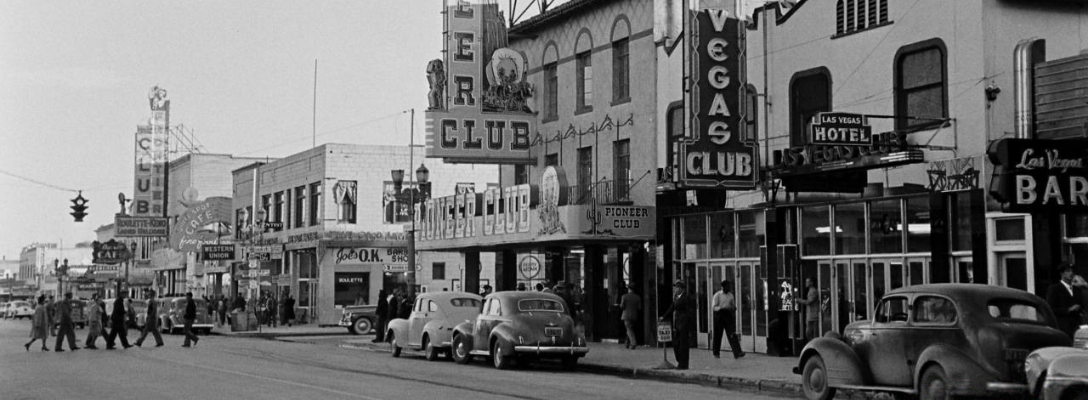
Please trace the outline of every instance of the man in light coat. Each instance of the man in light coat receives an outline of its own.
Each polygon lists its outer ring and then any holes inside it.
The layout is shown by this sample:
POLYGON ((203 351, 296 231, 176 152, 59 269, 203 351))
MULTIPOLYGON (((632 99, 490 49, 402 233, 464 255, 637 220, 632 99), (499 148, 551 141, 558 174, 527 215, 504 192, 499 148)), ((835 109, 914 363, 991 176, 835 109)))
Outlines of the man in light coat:
POLYGON ((97 294, 92 295, 91 304, 88 310, 87 319, 88 333, 84 347, 88 349, 98 349, 95 343, 100 336, 103 336, 103 311, 100 298, 97 294))

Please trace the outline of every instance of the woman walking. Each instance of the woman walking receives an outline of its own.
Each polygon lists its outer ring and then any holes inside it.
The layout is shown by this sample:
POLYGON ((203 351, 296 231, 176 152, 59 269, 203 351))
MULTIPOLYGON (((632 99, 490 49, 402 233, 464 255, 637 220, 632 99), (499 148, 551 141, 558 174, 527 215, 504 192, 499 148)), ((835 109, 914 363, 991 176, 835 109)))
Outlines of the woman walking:
POLYGON ((98 349, 96 346, 97 337, 103 336, 102 309, 101 302, 97 293, 92 295, 91 306, 87 314, 88 332, 84 348, 91 349, 98 349))
POLYGON ((45 303, 45 295, 38 296, 35 312, 32 318, 32 328, 30 336, 31 338, 30 342, 26 343, 24 347, 29 351, 30 345, 34 343, 37 339, 42 339, 42 351, 50 351, 47 347, 47 340, 49 333, 49 320, 45 303))

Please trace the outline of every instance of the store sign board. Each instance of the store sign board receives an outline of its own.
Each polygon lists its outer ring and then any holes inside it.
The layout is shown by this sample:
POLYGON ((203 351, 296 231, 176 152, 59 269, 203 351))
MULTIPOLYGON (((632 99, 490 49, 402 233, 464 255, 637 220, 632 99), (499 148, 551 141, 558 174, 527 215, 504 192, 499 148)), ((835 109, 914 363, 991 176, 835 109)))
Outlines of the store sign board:
POLYGON ((382 263, 407 263, 407 249, 403 247, 373 248, 363 247, 349 247, 347 248, 339 248, 331 250, 336 264, 359 264, 382 263))
POLYGON ((743 71, 745 60, 742 21, 732 17, 727 10, 705 9, 693 13, 689 55, 691 89, 688 103, 691 123, 690 135, 680 140, 679 187, 696 188, 751 189, 756 185, 758 165, 756 146, 745 135, 743 121, 745 86, 746 78, 743 71))
POLYGON ((92 246, 92 263, 97 264, 118 264, 131 258, 131 253, 128 247, 125 243, 116 241, 112 239, 106 242, 93 241, 92 246))
POLYGON ((995 167, 989 190, 996 200, 1002 203, 1004 211, 1020 213, 1047 211, 1080 212, 1088 210, 1088 140, 1059 140, 1003 139, 991 143, 988 154, 995 167))
POLYGON ((166 237, 169 233, 169 225, 167 217, 138 217, 118 215, 115 218, 115 237, 121 238, 138 237, 166 237))
POLYGON ((522 257, 518 264, 518 270, 521 279, 529 280, 536 279, 542 270, 542 265, 536 254, 530 254, 522 257))
POLYGON ((909 148, 905 134, 898 132, 886 132, 872 135, 873 144, 867 146, 845 145, 810 145, 794 147, 774 151, 774 171, 777 176, 791 176, 834 171, 881 168, 924 161, 924 155, 921 150, 909 148))
POLYGON ((166 100, 166 91, 158 87, 154 87, 149 95, 151 106, 151 116, 150 125, 138 127, 135 136, 135 177, 133 203, 131 207, 131 215, 144 217, 151 216, 163 216, 165 212, 166 190, 166 167, 169 138, 168 134, 169 120, 169 100, 166 100))
POLYGON ((171 247, 177 250, 185 252, 196 252, 202 244, 215 244, 220 237, 216 227, 220 224, 232 224, 232 199, 227 197, 210 197, 203 201, 192 204, 179 216, 174 224, 170 238, 171 247))
POLYGON ((529 107, 528 98, 532 96, 532 87, 526 80, 527 60, 524 54, 508 48, 500 48, 505 42, 506 29, 496 4, 476 4, 465 1, 455 1, 446 8, 445 58, 430 61, 426 69, 430 88, 428 95, 429 107, 426 112, 427 156, 453 163, 489 163, 494 164, 531 163, 535 160, 530 155, 530 134, 535 133, 536 116, 529 107))
POLYGON ((810 127, 810 144, 817 145, 837 145, 858 146, 871 145, 873 141, 872 130, 868 124, 867 119, 864 115, 846 113, 829 112, 825 113, 818 113, 810 127))
POLYGON ((236 256, 235 245, 233 244, 206 244, 201 246, 201 259, 205 261, 228 260, 234 260, 236 256))

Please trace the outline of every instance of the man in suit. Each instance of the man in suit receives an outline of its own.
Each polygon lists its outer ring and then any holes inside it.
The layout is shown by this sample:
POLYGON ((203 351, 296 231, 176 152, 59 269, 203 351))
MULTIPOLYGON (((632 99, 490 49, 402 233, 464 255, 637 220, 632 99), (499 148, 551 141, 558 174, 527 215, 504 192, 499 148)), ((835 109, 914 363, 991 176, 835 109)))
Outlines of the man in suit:
POLYGON ((388 312, 389 304, 387 299, 385 289, 380 289, 378 296, 378 301, 376 309, 376 314, 378 318, 378 322, 376 328, 376 336, 371 342, 378 343, 384 342, 385 332, 388 320, 388 312))
POLYGON ((664 321, 671 316, 673 320, 673 340, 674 354, 677 361, 677 369, 684 370, 689 369, 689 354, 690 342, 696 314, 696 302, 688 292, 683 281, 677 280, 674 284, 674 292, 672 304, 659 320, 664 321))
POLYGON ((149 332, 153 334, 156 343, 156 347, 160 347, 164 345, 161 335, 159 331, 159 326, 156 293, 154 290, 148 290, 148 299, 144 326, 139 338, 135 342, 135 346, 142 346, 142 343, 149 332))
POLYGON ((72 293, 68 292, 64 294, 64 299, 56 303, 55 308, 55 315, 59 327, 54 350, 57 352, 63 352, 63 339, 67 337, 70 349, 74 351, 80 349, 76 345, 74 329, 74 323, 71 316, 71 307, 72 293))
POLYGON ((111 327, 110 332, 106 337, 107 346, 106 349, 111 350, 115 349, 115 340, 119 334, 123 348, 127 349, 132 346, 128 343, 127 336, 127 332, 124 300, 126 292, 118 291, 118 295, 113 304, 113 309, 110 318, 111 327))
POLYGON ((186 301, 185 310, 183 314, 185 339, 182 347, 191 347, 190 342, 193 346, 200 340, 192 331, 192 326, 195 321, 196 315, 196 304, 191 292, 186 292, 186 301))
POLYGON ((622 311, 621 315, 621 319, 626 329, 627 339, 626 348, 634 350, 637 346, 636 332, 639 313, 642 306, 641 299, 635 290, 635 286, 633 283, 628 285, 628 292, 621 297, 620 306, 622 311))
POLYGON ((1057 268, 1060 275, 1060 281, 1049 286, 1046 295, 1046 301, 1057 317, 1058 328, 1067 334, 1072 339, 1081 322, 1082 305, 1085 295, 1080 288, 1072 284, 1074 272, 1072 264, 1062 264, 1057 268))

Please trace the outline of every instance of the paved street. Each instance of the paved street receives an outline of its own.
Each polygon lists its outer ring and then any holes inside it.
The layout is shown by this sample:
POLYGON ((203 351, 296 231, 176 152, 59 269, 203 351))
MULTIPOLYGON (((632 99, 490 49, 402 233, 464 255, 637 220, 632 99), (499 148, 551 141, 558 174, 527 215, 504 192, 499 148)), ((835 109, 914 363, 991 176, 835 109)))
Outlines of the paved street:
MULTIPOLYGON (((152 397, 162 399, 220 398, 245 399, 287 399, 319 397, 329 399, 392 399, 415 398, 470 399, 686 399, 721 398, 768 399, 772 397, 696 385, 632 379, 580 372, 566 372, 551 364, 509 371, 498 371, 483 363, 461 366, 446 361, 431 363, 413 354, 395 360, 387 353, 342 348, 335 345, 339 337, 326 337, 308 344, 306 338, 295 338, 296 342, 206 335, 194 349, 179 348, 182 339, 178 334, 164 337, 167 344, 164 348, 147 347, 124 350, 83 350, 63 353, 41 352, 39 342, 28 353, 23 349, 30 322, 3 320, 0 326, 0 399, 79 399, 96 398, 131 399, 152 397)), ((85 338, 86 330, 77 330, 77 337, 85 338)))

